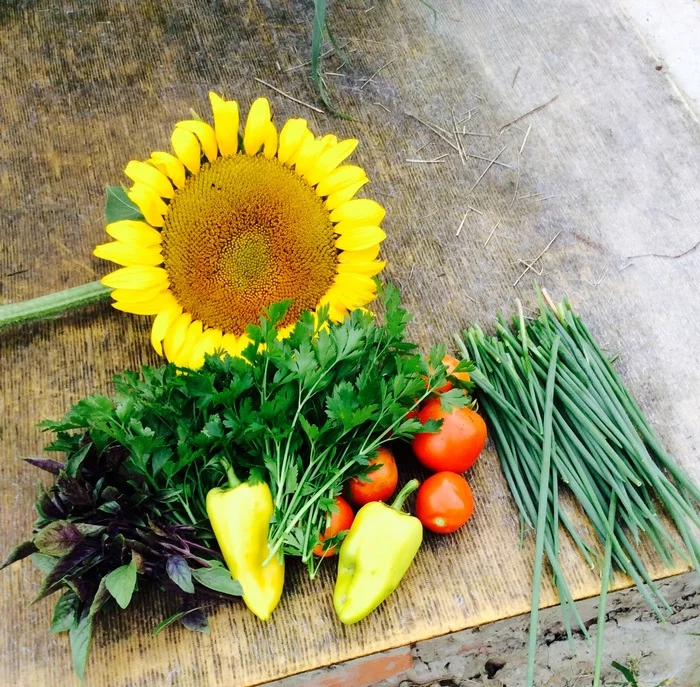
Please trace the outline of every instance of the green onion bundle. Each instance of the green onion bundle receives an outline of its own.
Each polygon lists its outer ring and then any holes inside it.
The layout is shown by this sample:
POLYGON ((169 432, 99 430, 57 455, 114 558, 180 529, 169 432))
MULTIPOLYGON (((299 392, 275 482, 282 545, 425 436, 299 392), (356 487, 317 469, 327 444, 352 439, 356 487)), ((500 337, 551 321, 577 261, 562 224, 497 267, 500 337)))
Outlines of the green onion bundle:
POLYGON ((521 308, 512 330, 499 318, 494 336, 486 336, 478 326, 468 329, 459 342, 463 355, 477 363, 471 377, 480 393, 480 402, 491 424, 507 483, 520 512, 521 522, 537 529, 531 616, 527 684, 533 686, 536 636, 543 556, 548 558, 561 602, 567 635, 571 638, 571 618, 588 637, 558 561, 560 524, 567 531, 592 569, 597 550, 583 540, 560 505, 560 489, 563 484, 574 494, 604 549, 594 685, 599 684, 606 594, 614 565, 631 577, 650 606, 662 620, 669 608, 637 552, 641 533, 646 535, 666 565, 672 567, 674 551, 697 570, 700 544, 692 529, 700 526, 696 508, 700 501, 700 490, 668 454, 606 356, 566 300, 558 306, 540 299, 540 317, 526 321, 521 308), (669 516, 684 546, 667 528, 658 514, 659 506, 669 516))

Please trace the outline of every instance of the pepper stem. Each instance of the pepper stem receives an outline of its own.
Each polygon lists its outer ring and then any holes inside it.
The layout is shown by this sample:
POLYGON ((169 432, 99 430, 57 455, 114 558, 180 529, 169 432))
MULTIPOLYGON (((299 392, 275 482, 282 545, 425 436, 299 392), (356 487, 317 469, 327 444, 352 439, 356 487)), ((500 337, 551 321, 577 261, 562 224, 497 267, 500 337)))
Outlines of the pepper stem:
POLYGON ((14 325, 48 319, 91 304, 109 300, 112 289, 98 282, 93 282, 29 300, 0 306, 0 329, 14 325))
POLYGON ((236 487, 241 484, 241 480, 237 476, 232 466, 229 462, 222 458, 220 461, 226 473, 228 482, 228 486, 232 489, 236 487))
POLYGON ((419 480, 413 479, 404 486, 394 500, 390 507, 400 512, 408 496, 420 486, 419 480))

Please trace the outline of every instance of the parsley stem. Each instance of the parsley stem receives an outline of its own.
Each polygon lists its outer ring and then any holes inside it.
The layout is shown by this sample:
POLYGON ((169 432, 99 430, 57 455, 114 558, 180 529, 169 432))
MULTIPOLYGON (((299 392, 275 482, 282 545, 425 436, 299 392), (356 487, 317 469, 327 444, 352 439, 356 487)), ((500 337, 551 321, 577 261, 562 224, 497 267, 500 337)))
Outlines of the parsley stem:
POLYGON ((70 311, 78 309, 91 304, 108 301, 113 290, 97 281, 18 303, 12 303, 0 306, 0 329, 20 324, 43 320, 55 317, 70 311))
POLYGON ((347 463, 330 479, 323 485, 319 491, 308 499, 306 503, 295 516, 287 527, 275 541, 269 543, 271 544, 268 556, 263 563, 263 567, 271 560, 283 544, 286 537, 294 528, 301 518, 322 496, 333 484, 337 479, 341 475, 348 471, 348 469, 354 465, 353 463, 347 463))

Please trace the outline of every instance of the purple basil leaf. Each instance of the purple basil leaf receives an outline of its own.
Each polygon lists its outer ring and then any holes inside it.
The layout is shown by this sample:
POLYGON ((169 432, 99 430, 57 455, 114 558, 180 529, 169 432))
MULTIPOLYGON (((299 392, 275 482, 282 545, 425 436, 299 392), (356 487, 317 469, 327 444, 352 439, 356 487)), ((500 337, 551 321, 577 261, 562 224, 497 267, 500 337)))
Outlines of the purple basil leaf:
POLYGON ((63 556, 69 553, 84 537, 74 523, 66 521, 54 521, 35 535, 33 541, 39 551, 45 554, 57 556, 63 556))
POLYGON ((24 461, 40 469, 57 476, 64 468, 64 464, 51 459, 31 458, 24 458, 24 461))
POLYGON ((100 456, 99 461, 99 467, 101 472, 116 472, 120 467, 129 454, 128 449, 121 445, 115 445, 104 450, 100 456))
POLYGON ((166 571, 171 580, 182 589, 185 593, 193 594, 195 590, 192 580, 192 575, 188 564, 182 556, 173 555, 168 557, 166 564, 166 571))
POLYGON ((202 607, 187 610, 179 620, 182 625, 189 630, 204 633, 209 633, 210 629, 208 623, 207 616, 202 607))
POLYGON ((87 601, 93 598, 97 588, 96 582, 92 580, 84 578, 84 570, 77 572, 75 577, 71 578, 68 577, 64 579, 64 583, 83 601, 87 601))
POLYGON ((88 506, 92 505, 92 499, 90 494, 86 487, 75 478, 62 473, 58 481, 58 485, 65 499, 74 505, 84 505, 88 506))
POLYGON ((36 546, 33 541, 25 541, 16 546, 8 555, 0 565, 0 569, 2 569, 17 561, 21 560, 30 555, 38 551, 36 546))
POLYGON ((34 603, 42 599, 56 591, 62 583, 64 577, 68 576, 87 558, 95 552, 94 546, 86 542, 81 542, 67 555, 58 560, 51 571, 46 576, 38 592, 36 598, 31 602, 34 603))
POLYGON ((106 602, 112 597, 106 586, 105 580, 104 576, 100 581, 99 585, 90 605, 89 614, 91 618, 98 612, 99 612, 106 602))

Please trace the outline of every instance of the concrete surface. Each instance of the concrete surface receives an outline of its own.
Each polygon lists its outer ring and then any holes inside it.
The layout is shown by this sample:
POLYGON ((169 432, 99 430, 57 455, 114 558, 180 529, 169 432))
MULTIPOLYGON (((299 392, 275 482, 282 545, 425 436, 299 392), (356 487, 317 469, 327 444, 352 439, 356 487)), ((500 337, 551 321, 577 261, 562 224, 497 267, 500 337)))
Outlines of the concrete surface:
POLYGON ((695 110, 696 114, 700 114, 700 3, 696 0, 618 0, 637 25, 639 31, 650 51, 658 57, 659 63, 656 68, 665 71, 675 84, 688 104, 695 110))

